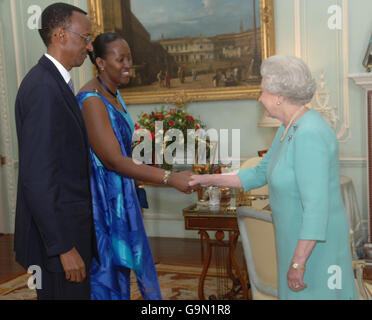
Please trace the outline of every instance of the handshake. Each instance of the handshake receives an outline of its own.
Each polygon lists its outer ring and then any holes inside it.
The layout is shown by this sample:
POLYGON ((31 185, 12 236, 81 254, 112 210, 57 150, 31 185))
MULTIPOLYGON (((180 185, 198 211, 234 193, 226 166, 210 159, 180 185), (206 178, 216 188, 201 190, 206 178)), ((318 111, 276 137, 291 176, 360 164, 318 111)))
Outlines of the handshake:
POLYGON ((179 172, 173 173, 169 176, 168 180, 168 184, 183 193, 190 194, 195 191, 199 190, 200 188, 201 187, 199 183, 193 183, 194 180, 196 176, 195 173, 188 171, 182 171, 184 172, 179 172))

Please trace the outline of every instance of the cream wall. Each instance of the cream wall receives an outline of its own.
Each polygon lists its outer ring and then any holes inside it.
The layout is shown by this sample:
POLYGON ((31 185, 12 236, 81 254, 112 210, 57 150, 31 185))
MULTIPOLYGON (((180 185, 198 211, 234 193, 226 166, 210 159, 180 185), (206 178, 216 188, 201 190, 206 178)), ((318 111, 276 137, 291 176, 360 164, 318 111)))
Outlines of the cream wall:
MULTIPOLYGON (((333 107, 338 118, 336 122, 336 131, 340 136, 340 155, 341 173, 352 178, 357 192, 359 208, 365 220, 367 216, 366 128, 363 91, 347 78, 348 74, 364 72, 361 63, 372 28, 369 14, 372 9, 372 2, 368 0, 275 0, 275 18, 276 52, 280 54, 288 54, 300 56, 308 63, 318 81, 324 76, 324 82, 330 98, 325 106, 333 107), (338 5, 341 9, 343 23, 340 30, 332 30, 328 28, 328 8, 332 5, 338 5)), ((2 171, 3 180, 7 181, 7 194, 3 191, 0 195, 0 201, 9 203, 10 218, 6 220, 6 232, 13 232, 16 179, 17 170, 13 168, 17 160, 17 147, 14 120, 14 102, 19 82, 45 51, 37 31, 27 29, 27 8, 36 2, 42 9, 54 1, 10 0, 0 0, 0 76, 6 80, 0 89, 4 92, 1 96, 2 117, 5 113, 8 118, 0 125, 2 148, 10 161, 6 169, 2 171)), ((188 108, 191 113, 200 117, 210 127, 217 129, 241 129, 241 158, 245 159, 256 155, 257 150, 267 148, 272 141, 275 131, 269 128, 258 128, 257 124, 263 113, 262 108, 257 101, 231 101, 196 103, 189 104, 188 108)), ((195 232, 185 232, 181 209, 196 200, 196 195, 187 196, 170 189, 147 187, 150 208, 144 214, 147 231, 150 236, 196 237, 195 232)), ((73 75, 76 89, 93 75, 88 61, 83 68, 73 71, 73 75)), ((141 111, 149 112, 160 104, 130 106, 129 111, 135 121, 141 111)), ((86 0, 64 1, 87 9, 86 0)), ((320 107, 314 100, 312 107, 320 107)))
MULTIPOLYGON (((365 228, 367 227, 367 175, 366 162, 367 152, 365 107, 363 91, 347 78, 349 74, 364 72, 362 61, 370 35, 372 22, 369 17, 372 7, 372 2, 368 0, 359 0, 355 1, 345 0, 314 0, 310 1, 296 0, 275 0, 275 19, 276 53, 295 55, 304 59, 311 69, 318 83, 323 79, 325 87, 323 91, 328 91, 328 103, 313 101, 311 107, 315 108, 324 107, 334 107, 336 119, 335 127, 340 143, 340 160, 341 174, 350 177, 353 181, 356 191, 359 205, 365 228), (342 22, 341 29, 331 30, 328 26, 328 22, 332 15, 328 13, 329 6, 337 5, 340 10, 342 22)), ((269 145, 274 135, 274 130, 257 128, 257 123, 262 114, 262 109, 257 101, 225 101, 220 103, 194 103, 189 105, 189 109, 207 121, 208 125, 216 128, 241 129, 241 155, 242 159, 255 156, 256 150, 264 148, 269 145)), ((151 209, 145 212, 145 221, 149 235, 186 236, 195 236, 195 233, 188 233, 184 231, 183 222, 180 209, 191 201, 190 196, 182 196, 182 204, 168 202, 169 197, 160 198, 159 193, 164 193, 153 188, 149 192, 151 209)), ((153 109, 159 105, 131 106, 130 111, 135 120, 140 111, 153 109)), ((174 196, 181 200, 181 196, 175 193, 174 196)))
MULTIPOLYGON (((372 22, 369 16, 372 8, 372 2, 368 0, 314 0, 310 1, 296 0, 275 0, 275 19, 276 53, 295 55, 304 59, 311 69, 318 83, 323 80, 325 86, 324 91, 328 92, 328 103, 317 102, 315 98, 311 104, 312 108, 328 107, 333 108, 336 118, 335 129, 339 137, 341 174, 350 177, 353 181, 356 190, 359 208, 366 228, 367 224, 367 178, 366 159, 367 155, 366 122, 364 99, 364 92, 348 79, 348 74, 364 72, 362 62, 372 27, 372 22), (327 11, 334 4, 340 10, 342 22, 341 29, 329 29, 328 22, 333 14, 327 11)), ((275 132, 271 129, 258 128, 257 123, 263 112, 258 102, 251 101, 231 101, 189 104, 189 109, 214 128, 241 129, 241 155, 242 159, 254 156, 257 150, 269 146, 275 132)), ((182 204, 175 206, 174 201, 168 202, 169 197, 159 197, 163 192, 151 188, 148 192, 152 208, 145 211, 145 222, 149 235, 186 236, 195 236, 195 233, 185 232, 180 209, 192 201, 192 197, 175 194, 173 199, 182 199, 182 204)), ((130 106, 130 112, 135 120, 142 109, 148 111, 160 105, 148 105, 146 106, 130 106)))
MULTIPOLYGON (((1 189, 0 200, 0 211, 10 212, 7 216, 0 221, 0 227, 2 220, 3 232, 11 233, 14 229, 14 217, 16 198, 18 153, 14 115, 14 105, 17 92, 20 83, 26 74, 38 61, 42 54, 46 51, 37 30, 28 29, 28 21, 31 16, 28 12, 29 7, 35 5, 39 6, 42 10, 51 4, 58 1, 44 0, 0 0, 0 112, 1 119, 0 132, 0 154, 6 155, 7 161, 7 165, 1 169, 0 175, 3 179, 0 182, 7 186, 5 189, 1 189)), ((85 82, 91 77, 92 73, 90 63, 86 62, 83 67, 78 70, 73 70, 72 75, 76 87, 85 82)), ((87 4, 86 0, 61 1, 73 4, 87 11, 87 4)))

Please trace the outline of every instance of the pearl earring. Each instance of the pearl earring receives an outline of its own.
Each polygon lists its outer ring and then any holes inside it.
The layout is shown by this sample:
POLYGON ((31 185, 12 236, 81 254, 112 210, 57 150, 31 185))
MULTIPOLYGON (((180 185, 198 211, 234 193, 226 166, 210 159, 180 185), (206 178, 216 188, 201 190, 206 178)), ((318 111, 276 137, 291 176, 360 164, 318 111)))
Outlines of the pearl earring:
POLYGON ((280 105, 281 104, 280 101, 277 101, 277 105, 280 105))

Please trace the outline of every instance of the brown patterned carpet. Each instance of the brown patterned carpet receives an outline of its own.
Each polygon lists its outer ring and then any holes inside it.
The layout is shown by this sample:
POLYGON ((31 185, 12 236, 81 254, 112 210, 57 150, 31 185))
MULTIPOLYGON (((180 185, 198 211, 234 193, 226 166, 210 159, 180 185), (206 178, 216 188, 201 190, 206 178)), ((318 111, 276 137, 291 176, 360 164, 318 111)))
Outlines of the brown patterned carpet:
MULTIPOLYGON (((187 266, 180 266, 164 264, 157 264, 156 266, 158 273, 159 281, 164 301, 165 300, 198 300, 198 285, 201 272, 201 267, 187 266)), ((36 294, 35 290, 30 290, 27 285, 30 275, 28 274, 24 274, 0 285, 0 300, 36 300, 36 294)), ((211 268, 208 272, 205 282, 204 290, 207 298, 211 295, 216 294, 217 286, 216 269, 211 268)), ((132 271, 131 284, 131 299, 134 300, 143 300, 142 299, 137 286, 135 276, 132 271)))

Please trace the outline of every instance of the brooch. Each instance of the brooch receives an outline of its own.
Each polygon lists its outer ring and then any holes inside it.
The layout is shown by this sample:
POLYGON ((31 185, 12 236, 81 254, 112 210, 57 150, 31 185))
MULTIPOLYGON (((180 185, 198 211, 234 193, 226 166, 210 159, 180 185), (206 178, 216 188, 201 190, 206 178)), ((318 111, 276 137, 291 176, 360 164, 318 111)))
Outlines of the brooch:
POLYGON ((288 138, 288 144, 292 139, 294 134, 297 130, 298 129, 298 125, 296 124, 295 124, 292 126, 293 130, 293 134, 289 135, 288 138))

